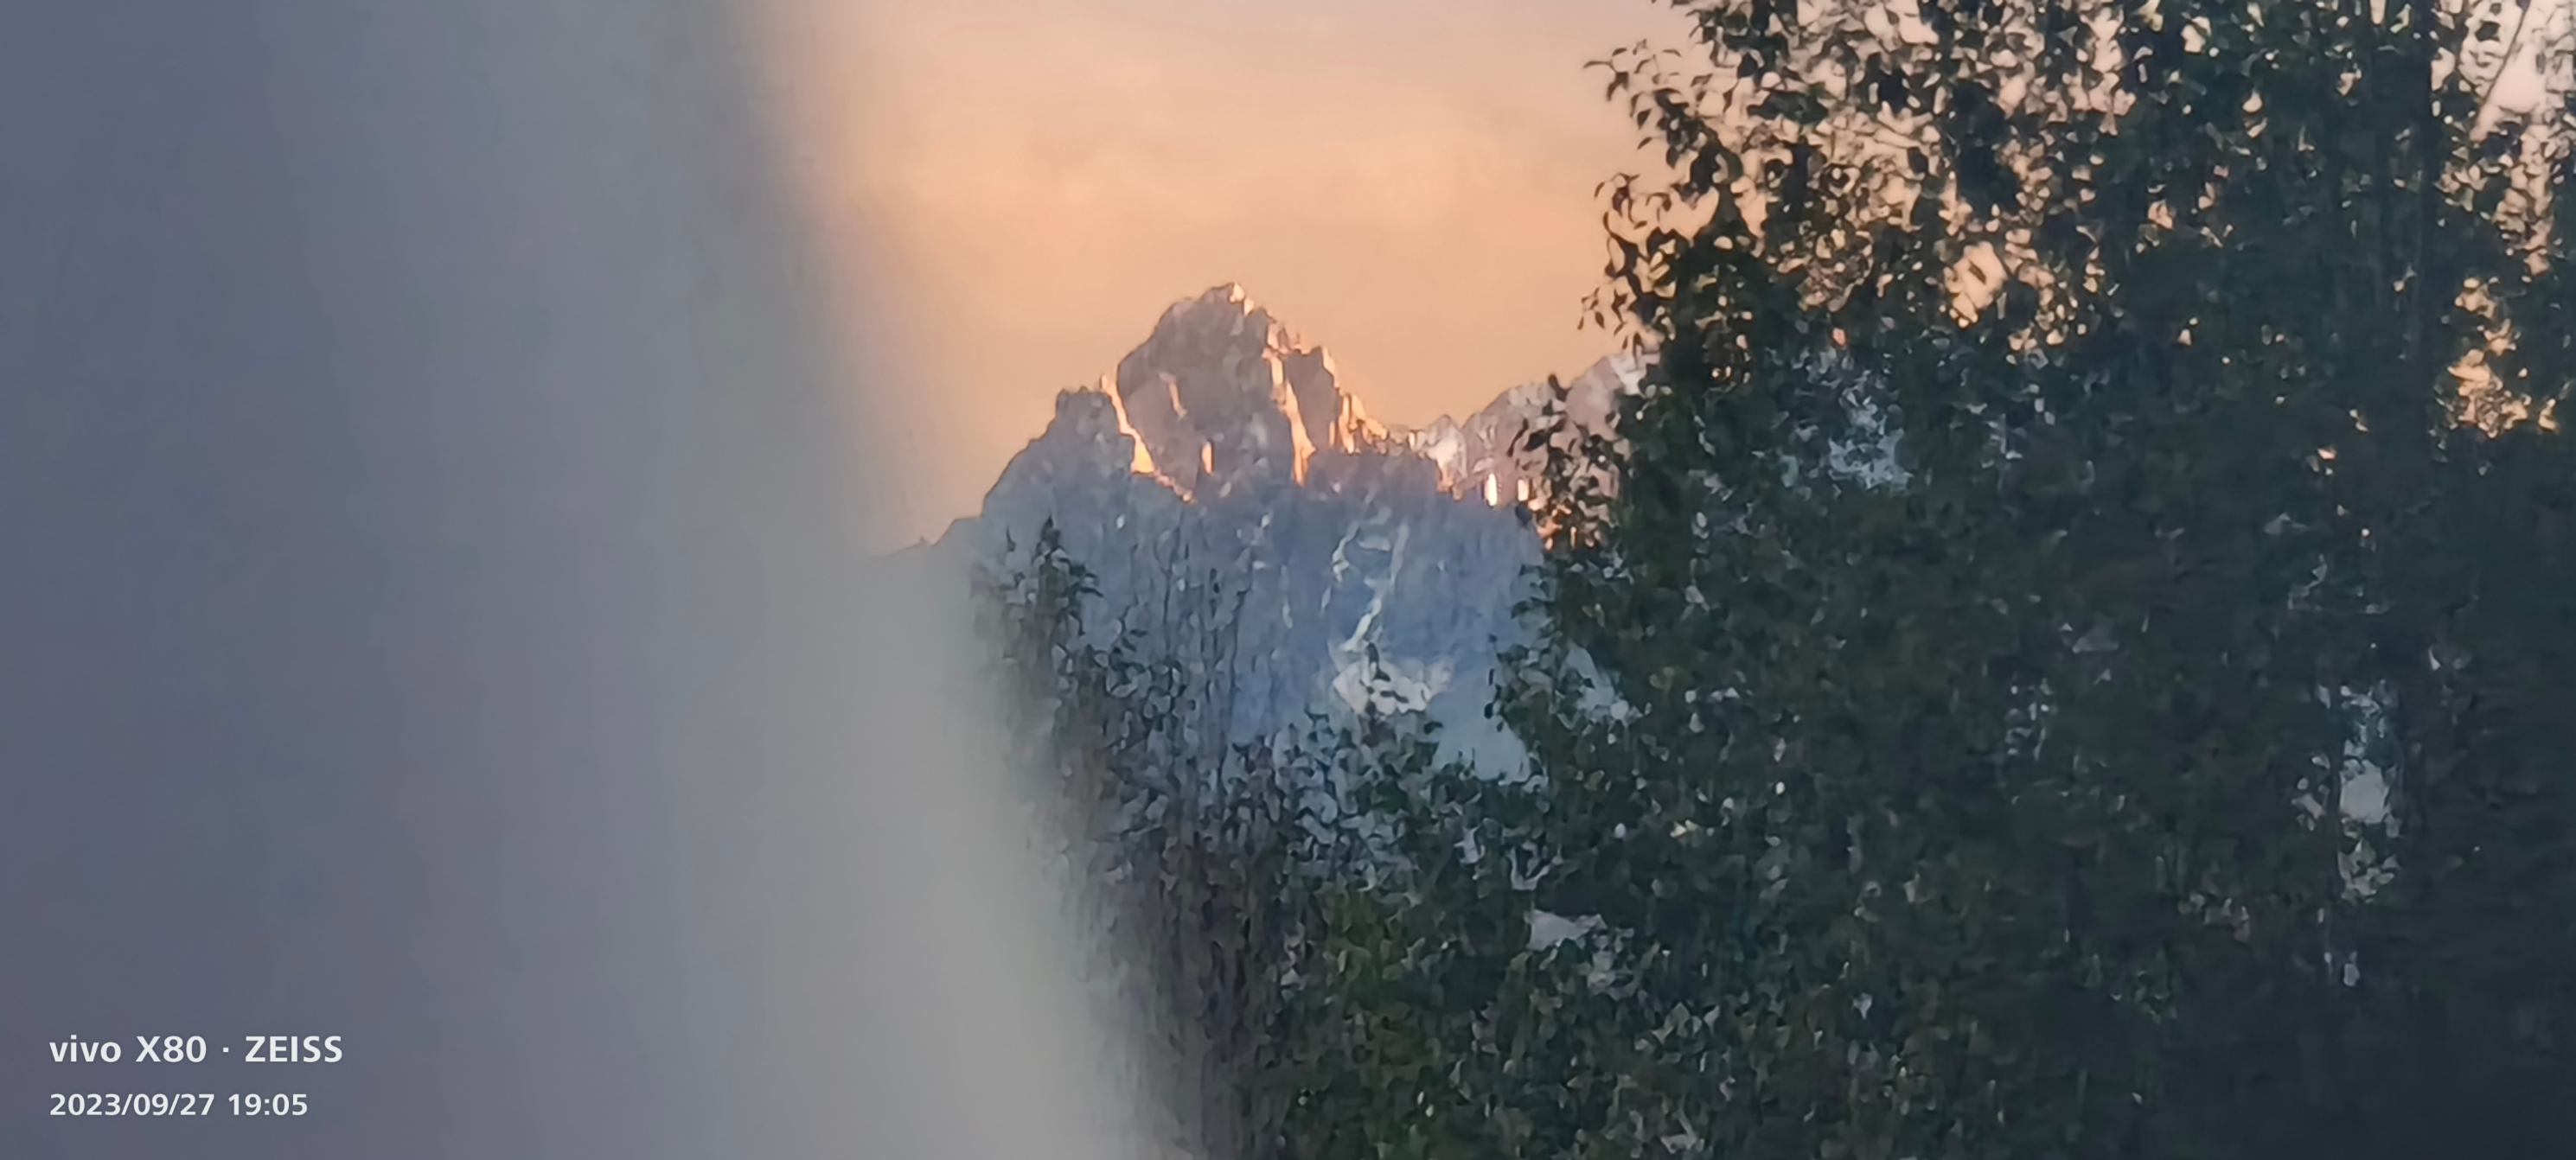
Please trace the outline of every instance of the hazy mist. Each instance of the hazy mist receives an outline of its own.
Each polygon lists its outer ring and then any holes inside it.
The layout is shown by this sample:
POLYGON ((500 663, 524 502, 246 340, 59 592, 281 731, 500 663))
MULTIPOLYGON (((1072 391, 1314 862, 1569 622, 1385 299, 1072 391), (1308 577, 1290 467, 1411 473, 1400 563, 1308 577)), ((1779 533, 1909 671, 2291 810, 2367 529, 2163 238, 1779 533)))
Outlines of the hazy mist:
POLYGON ((938 639, 864 551, 884 481, 848 405, 882 383, 849 291, 872 271, 845 263, 823 278, 785 187, 757 27, 719 6, 664 0, 469 0, 423 8, 245 0, 227 3, 9 5, 0 20, 0 543, 0 785, 0 1155, 38 1157, 1108 1157, 1124 1114, 1051 955, 1046 902, 1015 869, 957 640, 938 639), (305 1093, 302 1117, 72 1118, 47 1115, 49 1092, 305 1093), (242 1064, 245 1035, 340 1035, 338 1064, 242 1064), (134 1037, 172 1033, 237 1050, 190 1066, 133 1063, 134 1037), (45 1046, 73 1035, 125 1044, 120 1064, 53 1064, 45 1046))

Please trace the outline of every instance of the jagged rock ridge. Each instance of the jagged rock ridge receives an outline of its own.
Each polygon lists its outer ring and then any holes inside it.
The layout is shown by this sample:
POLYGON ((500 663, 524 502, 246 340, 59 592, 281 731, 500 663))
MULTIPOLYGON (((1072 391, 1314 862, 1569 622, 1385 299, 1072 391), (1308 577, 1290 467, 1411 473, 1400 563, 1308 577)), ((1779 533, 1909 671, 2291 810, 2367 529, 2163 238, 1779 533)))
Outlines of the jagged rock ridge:
MULTIPOLYGON (((1103 594, 1090 627, 1101 637, 1122 636, 1143 652, 1187 648, 1216 628, 1232 640, 1236 696, 1229 730, 1239 741, 1277 736, 1316 712, 1347 715, 1364 706, 1426 714, 1441 725, 1447 749, 1500 773, 1520 765, 1519 746, 1486 717, 1498 649, 1522 631, 1511 617, 1539 548, 1525 506, 1540 454, 1522 447, 1549 397, 1545 383, 1514 388, 1462 422, 1443 419, 1420 429, 1392 428, 1370 420, 1321 347, 1305 344, 1233 284, 1173 305, 1111 377, 1059 394, 1053 422, 1007 466, 976 517, 959 521, 931 550, 959 565, 996 558, 1005 543, 1027 544, 1052 519, 1069 553, 1092 571, 1103 594)), ((1578 426, 1607 425, 1617 394, 1637 381, 1632 364, 1605 359, 1568 383, 1567 416, 1578 426)))
POLYGON ((1107 387, 1142 449, 1145 465, 1185 496, 1197 497, 1203 485, 1221 490, 1247 480, 1301 482, 1318 452, 1352 453, 1376 447, 1387 435, 1341 387, 1329 353, 1301 342, 1231 283, 1167 309, 1148 339, 1122 360, 1107 387))

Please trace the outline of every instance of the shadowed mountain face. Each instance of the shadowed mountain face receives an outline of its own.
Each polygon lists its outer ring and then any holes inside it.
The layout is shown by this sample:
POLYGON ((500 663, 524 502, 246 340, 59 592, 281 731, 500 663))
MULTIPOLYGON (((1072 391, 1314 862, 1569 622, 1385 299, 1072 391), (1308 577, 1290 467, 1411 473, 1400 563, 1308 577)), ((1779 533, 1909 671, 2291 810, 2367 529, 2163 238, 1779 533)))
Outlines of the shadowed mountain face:
MULTIPOLYGON (((1444 418, 1423 429, 1390 428, 1370 420, 1320 347, 1305 344, 1231 284, 1175 305, 1103 383, 1062 392, 1051 425, 1006 467, 977 517, 961 521, 929 551, 959 569, 1028 543, 1052 519, 1070 555, 1094 572, 1102 595, 1087 626, 1099 641, 1119 636, 1146 655, 1168 655, 1215 631, 1233 642, 1233 733, 1238 740, 1268 739, 1301 727, 1310 712, 1345 718, 1364 707, 1424 714, 1441 726, 1445 750, 1497 773, 1519 768, 1520 746, 1488 719, 1497 649, 1522 633, 1512 616, 1540 547, 1526 508, 1538 455, 1522 448, 1550 395, 1545 383, 1514 388, 1462 422, 1444 418)), ((1626 364, 1605 360, 1568 383, 1567 416, 1579 426, 1606 425, 1617 393, 1636 381, 1626 364)))

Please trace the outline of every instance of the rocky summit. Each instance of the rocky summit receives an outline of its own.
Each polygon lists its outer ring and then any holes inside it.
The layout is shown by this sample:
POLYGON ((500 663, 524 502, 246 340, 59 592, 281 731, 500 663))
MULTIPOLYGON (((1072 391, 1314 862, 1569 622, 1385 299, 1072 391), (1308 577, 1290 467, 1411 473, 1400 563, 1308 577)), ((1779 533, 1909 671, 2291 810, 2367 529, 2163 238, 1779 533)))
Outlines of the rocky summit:
MULTIPOLYGON (((1235 740, 1270 739, 1300 729, 1313 713, 1343 720, 1365 708, 1424 715, 1439 725, 1445 753, 1499 774, 1520 766, 1520 747, 1488 717, 1498 651, 1525 631, 1512 616, 1539 552, 1527 505, 1540 464, 1525 445, 1549 398, 1546 383, 1513 387, 1476 414, 1415 429, 1378 424, 1341 382, 1328 352, 1301 340, 1233 284, 1173 305, 1109 377, 1059 394, 1052 422, 1004 470, 976 516, 961 520, 925 551, 946 568, 995 563, 1052 519, 1069 554, 1092 571, 1101 594, 1086 623, 1099 641, 1119 637, 1147 657, 1215 648, 1235 740)), ((1635 364, 1611 358, 1568 381, 1567 420, 1579 427, 1607 427, 1619 392, 1635 389, 1635 364)))

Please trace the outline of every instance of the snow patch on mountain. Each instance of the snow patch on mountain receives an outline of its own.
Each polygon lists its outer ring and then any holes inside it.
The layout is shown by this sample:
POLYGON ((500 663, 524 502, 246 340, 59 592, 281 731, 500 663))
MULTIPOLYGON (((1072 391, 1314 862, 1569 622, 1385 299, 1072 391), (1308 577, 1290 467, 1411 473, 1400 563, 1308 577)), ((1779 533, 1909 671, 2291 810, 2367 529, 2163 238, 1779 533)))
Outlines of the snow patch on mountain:
MULTIPOLYGON (((1554 393, 1546 382, 1513 387, 1463 421, 1443 417, 1421 428, 1396 431, 1393 437, 1440 467, 1443 488, 1455 495, 1481 498, 1490 506, 1529 502, 1538 493, 1544 453, 1527 445, 1543 424, 1554 393)), ((1642 365, 1629 356, 1614 356, 1599 361, 1563 384, 1562 423, 1550 433, 1558 441, 1589 432, 1607 432, 1612 424, 1620 395, 1635 392, 1642 377, 1642 365)))

